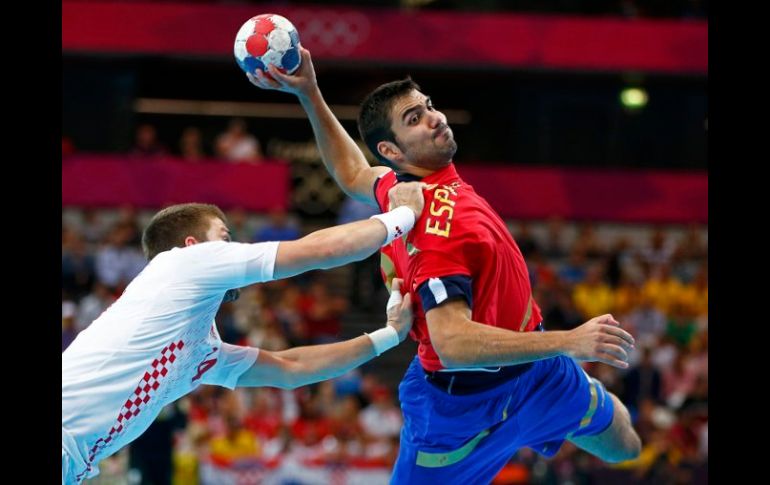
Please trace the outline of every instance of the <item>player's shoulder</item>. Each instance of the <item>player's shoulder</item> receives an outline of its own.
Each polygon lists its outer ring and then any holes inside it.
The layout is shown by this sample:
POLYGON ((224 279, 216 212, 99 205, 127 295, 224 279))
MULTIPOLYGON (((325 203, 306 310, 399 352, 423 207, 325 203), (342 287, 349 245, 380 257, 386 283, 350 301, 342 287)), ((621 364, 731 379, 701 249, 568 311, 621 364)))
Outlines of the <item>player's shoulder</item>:
POLYGON ((398 183, 396 173, 392 169, 385 167, 378 167, 383 169, 377 176, 374 181, 374 185, 373 187, 375 199, 381 211, 385 211, 387 209, 388 201, 388 191, 398 183))

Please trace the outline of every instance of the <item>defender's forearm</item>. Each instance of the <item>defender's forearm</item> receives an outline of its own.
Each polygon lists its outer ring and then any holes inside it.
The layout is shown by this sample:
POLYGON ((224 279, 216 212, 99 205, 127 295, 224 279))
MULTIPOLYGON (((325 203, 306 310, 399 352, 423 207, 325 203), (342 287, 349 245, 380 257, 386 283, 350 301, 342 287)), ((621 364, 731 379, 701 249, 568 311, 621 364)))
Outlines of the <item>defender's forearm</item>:
POLYGON ((276 355, 297 363, 297 370, 293 378, 295 387, 305 385, 340 376, 351 370, 372 359, 377 355, 371 339, 366 334, 352 339, 337 343, 300 347, 290 349, 276 353, 276 355))
POLYGON ((325 269, 337 267, 352 262, 361 260, 377 251, 385 241, 387 234, 387 228, 378 220, 369 219, 323 229, 312 233, 303 238, 311 248, 315 248, 316 255, 320 256, 321 262, 319 269, 325 269))

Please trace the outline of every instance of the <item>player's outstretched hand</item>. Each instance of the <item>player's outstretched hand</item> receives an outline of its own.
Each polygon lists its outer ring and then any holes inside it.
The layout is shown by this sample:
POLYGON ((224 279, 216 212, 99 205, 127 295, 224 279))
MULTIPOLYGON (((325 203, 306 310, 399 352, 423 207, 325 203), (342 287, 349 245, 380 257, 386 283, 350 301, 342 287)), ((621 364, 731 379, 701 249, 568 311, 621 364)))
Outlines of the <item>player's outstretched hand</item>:
POLYGON ((400 289, 403 283, 403 279, 395 278, 392 280, 391 295, 387 303, 387 324, 393 327, 397 332, 399 336, 399 341, 403 342, 410 330, 413 322, 413 317, 411 299, 409 292, 404 296, 401 295, 400 289))
POLYGON ((634 347, 634 338, 627 332, 619 327, 620 323, 609 314, 593 318, 576 328, 568 332, 567 345, 567 354, 579 361, 598 361, 618 368, 625 369, 629 366, 628 361, 629 353, 634 347))
POLYGON ((308 96, 313 90, 317 89, 317 84, 316 77, 310 53, 309 51, 300 45, 299 47, 301 58, 301 63, 299 68, 291 75, 282 73, 273 65, 267 65, 268 72, 266 73, 259 69, 255 70, 255 73, 247 73, 246 75, 250 82, 256 86, 265 89, 277 90, 297 95, 308 96))

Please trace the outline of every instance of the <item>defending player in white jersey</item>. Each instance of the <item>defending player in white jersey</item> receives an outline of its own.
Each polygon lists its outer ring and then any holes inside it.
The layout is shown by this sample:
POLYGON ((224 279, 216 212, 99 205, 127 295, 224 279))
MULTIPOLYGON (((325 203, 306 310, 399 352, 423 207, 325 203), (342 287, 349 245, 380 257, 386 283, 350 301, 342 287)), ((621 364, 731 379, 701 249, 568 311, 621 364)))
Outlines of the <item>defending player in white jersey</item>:
POLYGON ((412 324, 411 301, 401 296, 396 285, 387 307, 387 326, 372 333, 339 343, 295 348, 276 352, 222 343, 213 319, 222 302, 237 298, 237 289, 255 283, 290 277, 309 270, 331 268, 365 258, 385 244, 409 231, 423 208, 422 184, 413 183, 396 186, 391 193, 391 211, 369 220, 323 229, 295 241, 248 244, 231 242, 224 215, 215 205, 187 204, 168 207, 155 215, 143 235, 143 249, 150 262, 126 289, 122 296, 74 340, 62 355, 62 483, 77 483, 98 474, 98 462, 113 454, 143 433, 165 405, 207 383, 232 389, 238 386, 265 386, 293 388, 342 375, 404 340, 412 324))

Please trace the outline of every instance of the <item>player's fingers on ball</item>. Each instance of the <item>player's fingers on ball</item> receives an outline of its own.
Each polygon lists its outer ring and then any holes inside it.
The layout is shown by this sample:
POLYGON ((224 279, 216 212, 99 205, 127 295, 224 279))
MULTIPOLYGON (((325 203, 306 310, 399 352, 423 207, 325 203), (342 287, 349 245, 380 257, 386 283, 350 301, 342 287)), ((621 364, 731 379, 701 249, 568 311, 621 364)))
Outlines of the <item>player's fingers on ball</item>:
POLYGON ((267 67, 271 77, 276 80, 286 80, 287 76, 280 71, 277 67, 271 64, 267 66, 267 67))

